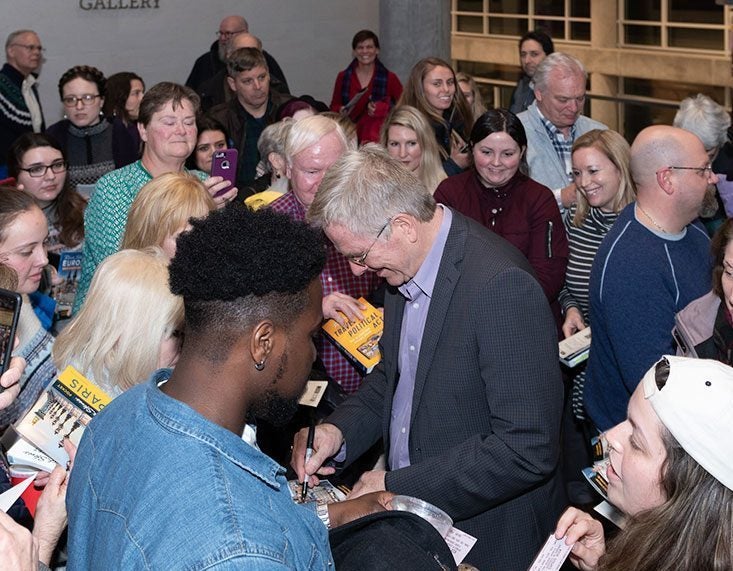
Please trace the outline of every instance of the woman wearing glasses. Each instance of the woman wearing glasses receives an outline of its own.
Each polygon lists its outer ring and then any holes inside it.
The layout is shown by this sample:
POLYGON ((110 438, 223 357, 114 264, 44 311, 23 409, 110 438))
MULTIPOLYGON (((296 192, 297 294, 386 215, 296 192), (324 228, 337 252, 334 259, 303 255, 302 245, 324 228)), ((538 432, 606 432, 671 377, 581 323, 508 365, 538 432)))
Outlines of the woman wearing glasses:
POLYGON ((49 230, 48 243, 49 251, 56 252, 79 248, 84 237, 83 214, 87 202, 71 188, 67 175, 67 165, 63 151, 57 142, 45 134, 27 133, 17 139, 10 148, 8 159, 9 174, 16 179, 18 187, 34 197, 45 214, 49 230))
POLYGON ((68 159, 68 178, 73 186, 94 184, 103 174, 134 162, 138 157, 137 146, 124 124, 117 118, 105 118, 101 111, 104 103, 106 79, 100 70, 90 66, 76 66, 63 73, 58 84, 60 97, 65 111, 65 118, 49 127, 47 133, 59 142, 68 159))

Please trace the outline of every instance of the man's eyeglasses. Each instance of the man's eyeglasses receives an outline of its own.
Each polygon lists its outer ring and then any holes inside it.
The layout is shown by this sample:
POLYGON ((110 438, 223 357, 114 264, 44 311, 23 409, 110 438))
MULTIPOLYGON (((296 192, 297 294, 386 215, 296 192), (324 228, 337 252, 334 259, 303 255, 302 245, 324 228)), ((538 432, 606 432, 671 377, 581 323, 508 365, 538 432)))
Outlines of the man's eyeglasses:
POLYGON ((76 107, 81 100, 83 106, 88 106, 92 104, 96 99, 96 98, 101 97, 99 94, 85 94, 80 96, 66 96, 62 98, 63 105, 67 107, 76 107))
POLYGON ((38 178, 45 176, 45 175, 49 169, 55 174, 59 174, 65 172, 67 168, 67 163, 64 161, 58 161, 48 165, 34 165, 28 168, 19 168, 19 170, 27 172, 31 177, 38 178))
POLYGON ((390 218, 381 229, 374 240, 364 253, 358 256, 352 257, 348 257, 347 259, 349 262, 361 267, 367 267, 365 261, 369 253, 386 229, 390 224, 392 220, 390 218))
POLYGON ((43 53, 45 52, 45 48, 44 48, 40 45, 33 45, 19 44, 15 43, 10 45, 15 46, 23 48, 29 52, 32 52, 37 51, 43 53))
POLYGON ((704 177, 712 175, 712 167, 710 164, 704 167, 697 167, 675 166, 670 166, 666 168, 676 170, 692 170, 697 172, 699 176, 704 177))
POLYGON ((226 40, 227 39, 231 38, 231 37, 243 32, 247 31, 243 29, 235 31, 228 32, 230 31, 217 31, 216 35, 217 35, 218 38, 226 40))

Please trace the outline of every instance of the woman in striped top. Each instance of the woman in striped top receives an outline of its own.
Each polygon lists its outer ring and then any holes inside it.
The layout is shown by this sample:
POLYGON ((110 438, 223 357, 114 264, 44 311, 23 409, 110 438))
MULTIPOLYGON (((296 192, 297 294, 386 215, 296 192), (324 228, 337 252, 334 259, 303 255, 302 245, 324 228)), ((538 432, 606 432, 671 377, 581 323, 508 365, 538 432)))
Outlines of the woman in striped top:
POLYGON ((588 297, 590 272, 594 257, 601 242, 623 208, 634 200, 635 192, 629 169, 630 147, 621 135, 611 130, 591 130, 575 140, 572 151, 572 171, 577 190, 577 202, 564 213, 563 219, 569 242, 570 254, 567 267, 565 285, 559 296, 565 317, 563 325, 563 334, 567 337, 586 327, 589 307, 588 297))

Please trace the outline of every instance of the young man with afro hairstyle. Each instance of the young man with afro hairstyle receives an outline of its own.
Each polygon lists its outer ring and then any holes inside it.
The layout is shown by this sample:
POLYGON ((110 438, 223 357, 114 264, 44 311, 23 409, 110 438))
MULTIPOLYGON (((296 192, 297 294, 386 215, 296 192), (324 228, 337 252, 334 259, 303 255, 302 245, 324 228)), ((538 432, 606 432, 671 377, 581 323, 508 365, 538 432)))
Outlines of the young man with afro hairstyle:
POLYGON ((333 569, 333 563, 324 519, 335 526, 385 507, 391 495, 385 493, 329 506, 324 514, 293 503, 285 477, 285 469, 243 439, 247 417, 265 418, 274 423, 288 420, 302 392, 316 352, 312 340, 322 326, 320 274, 325 261, 325 247, 318 232, 267 209, 254 213, 244 208, 226 208, 200 220, 191 220, 192 230, 181 235, 170 269, 171 290, 185 299, 185 338, 176 368, 156 371, 149 381, 119 396, 90 423, 81 441, 69 490, 69 568, 170 568, 203 569, 245 568, 333 569))

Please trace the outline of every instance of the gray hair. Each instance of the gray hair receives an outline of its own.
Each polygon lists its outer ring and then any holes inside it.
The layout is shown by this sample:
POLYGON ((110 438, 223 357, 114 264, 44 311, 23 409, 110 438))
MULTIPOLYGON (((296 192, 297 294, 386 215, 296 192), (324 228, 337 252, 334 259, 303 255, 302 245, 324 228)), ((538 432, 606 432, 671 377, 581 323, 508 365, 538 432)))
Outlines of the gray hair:
POLYGON ((680 108, 676 114, 672 125, 691 132, 699 138, 707 151, 718 148, 727 141, 727 131, 731 124, 731 118, 724 108, 706 95, 700 94, 684 99, 680 104, 680 108))
POLYGON ((576 58, 568 54, 561 52, 554 52, 543 59, 536 69, 533 79, 533 84, 534 88, 542 92, 546 92, 549 75, 554 71, 558 70, 565 75, 582 75, 585 83, 587 80, 587 73, 582 63, 576 58))
POLYGON ((19 36, 30 33, 37 35, 37 34, 34 30, 26 29, 17 30, 12 32, 8 35, 6 41, 5 46, 6 52, 11 45, 19 36))
MULTIPOLYGON (((401 213, 409 214, 422 223, 433 219, 436 207, 435 199, 422 182, 399 162, 388 155, 384 149, 375 144, 368 144, 359 149, 347 152, 326 172, 307 214, 308 222, 319 229, 334 225, 344 226, 349 232, 359 236, 374 236, 384 227, 385 223, 401 213)), ((383 234, 384 239, 390 236, 389 225, 383 234)))
POLYGON ((259 154, 263 161, 269 165, 267 161, 268 155, 272 152, 276 153, 284 158, 285 156, 285 143, 289 133, 294 123, 289 117, 283 120, 268 126, 263 130, 258 141, 257 146, 259 154))
POLYGON ((338 123, 333 119, 319 115, 314 115, 302 119, 296 122, 291 128, 286 139, 284 151, 287 163, 292 166, 293 157, 310 146, 315 145, 323 137, 332 132, 336 132, 343 145, 344 150, 350 150, 354 148, 353 142, 351 143, 338 123))

